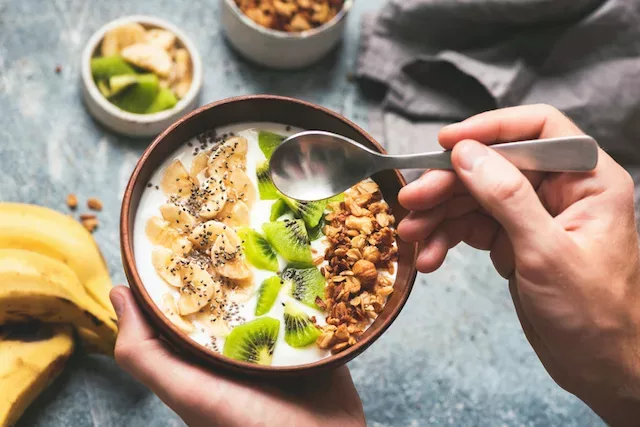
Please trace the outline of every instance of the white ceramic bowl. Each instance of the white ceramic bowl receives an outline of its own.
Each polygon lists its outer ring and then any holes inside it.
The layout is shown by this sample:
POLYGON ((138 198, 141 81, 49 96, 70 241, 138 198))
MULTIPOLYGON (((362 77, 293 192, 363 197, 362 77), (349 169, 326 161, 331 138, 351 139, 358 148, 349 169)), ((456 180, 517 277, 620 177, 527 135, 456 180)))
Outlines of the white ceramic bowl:
POLYGON ((327 54, 336 45, 343 35, 347 16, 353 4, 353 0, 346 0, 342 9, 332 20, 317 28, 307 31, 296 33, 291 33, 269 29, 259 25, 247 17, 232 0, 220 0, 222 26, 226 36, 232 46, 241 54, 248 59, 266 67, 280 69, 295 69, 307 66, 317 61, 327 54))
POLYGON ((118 133, 136 137, 149 137, 156 136, 183 115, 196 107, 198 97, 202 87, 203 74, 201 58, 192 41, 180 30, 170 23, 159 18, 147 16, 126 16, 110 22, 98 30, 89 40, 82 54, 81 79, 84 100, 88 110, 95 119, 106 127, 118 133), (110 102, 101 94, 92 77, 90 62, 106 33, 112 29, 126 23, 137 22, 148 28, 159 28, 166 29, 174 33, 179 41, 188 51, 192 60, 193 75, 191 87, 185 96, 171 109, 151 114, 135 114, 122 110, 110 102))

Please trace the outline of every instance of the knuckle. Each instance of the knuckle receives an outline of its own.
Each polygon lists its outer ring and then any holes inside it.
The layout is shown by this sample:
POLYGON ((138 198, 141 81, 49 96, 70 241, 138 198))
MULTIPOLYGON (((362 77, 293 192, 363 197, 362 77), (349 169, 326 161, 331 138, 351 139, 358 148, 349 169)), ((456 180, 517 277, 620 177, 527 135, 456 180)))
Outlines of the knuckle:
POLYGON ((567 117, 562 112, 555 107, 551 105, 543 103, 539 103, 541 104, 536 104, 532 107, 540 111, 544 116, 551 117, 567 117))
POLYGON ((512 179, 503 179, 495 182, 490 190, 490 202, 499 204, 512 203, 520 200, 526 191, 525 180, 523 176, 518 177, 520 178, 512 179))

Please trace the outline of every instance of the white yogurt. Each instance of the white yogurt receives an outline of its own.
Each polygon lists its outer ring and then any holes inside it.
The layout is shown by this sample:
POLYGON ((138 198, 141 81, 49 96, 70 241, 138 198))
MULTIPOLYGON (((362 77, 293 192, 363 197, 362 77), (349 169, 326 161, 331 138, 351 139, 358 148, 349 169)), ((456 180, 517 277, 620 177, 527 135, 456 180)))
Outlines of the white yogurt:
MULTIPOLYGON (((159 305, 163 295, 169 292, 178 300, 179 291, 165 282, 158 274, 152 265, 151 256, 154 246, 149 240, 145 232, 146 224, 151 217, 160 216, 159 207, 167 202, 167 197, 162 191, 155 188, 161 181, 165 168, 177 158, 189 169, 192 163, 194 148, 202 145, 194 139, 191 147, 186 143, 169 157, 154 174, 151 179, 152 187, 145 188, 137 212, 134 224, 134 253, 138 272, 144 285, 154 302, 159 305)), ((293 348, 284 341, 283 303, 290 301, 310 316, 315 316, 319 326, 326 325, 325 314, 320 310, 309 307, 289 297, 286 289, 282 288, 272 309, 265 315, 280 320, 280 331, 273 355, 272 366, 287 366, 311 363, 329 356, 330 352, 311 345, 305 348, 293 348)), ((300 131, 299 129, 289 128, 282 125, 262 123, 246 123, 217 129, 217 135, 231 132, 248 139, 247 162, 246 166, 247 174, 257 189, 257 178, 255 172, 257 165, 266 159, 258 145, 258 130, 268 131, 287 136, 300 131)), ((249 321, 254 319, 257 300, 255 293, 265 279, 272 277, 275 273, 251 267, 254 277, 254 293, 248 301, 239 304, 239 316, 249 321)), ((274 201, 257 199, 250 211, 250 227, 262 233, 262 225, 270 220, 271 207, 274 201)), ((196 328, 190 336, 196 343, 211 347, 212 339, 201 324, 190 315, 186 320, 191 320, 196 328)), ((324 254, 327 245, 324 238, 313 241, 311 247, 320 255, 324 254)), ((225 339, 218 336, 215 340, 218 351, 222 351, 225 339)), ((279 258, 281 270, 286 266, 285 259, 279 258)), ((230 327, 238 324, 230 322, 230 327)))

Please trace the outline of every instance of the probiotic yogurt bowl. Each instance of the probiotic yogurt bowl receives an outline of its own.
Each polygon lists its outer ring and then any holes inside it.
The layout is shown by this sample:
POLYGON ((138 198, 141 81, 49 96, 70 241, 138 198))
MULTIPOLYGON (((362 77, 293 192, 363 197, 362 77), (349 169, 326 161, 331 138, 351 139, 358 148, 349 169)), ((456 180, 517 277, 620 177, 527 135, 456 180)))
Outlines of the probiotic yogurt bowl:
POLYGON ((267 123, 246 123, 209 131, 186 142, 153 175, 142 197, 134 226, 134 244, 137 267, 146 288, 154 301, 171 321, 197 343, 242 361, 264 365, 289 366, 314 362, 353 345, 382 310, 395 280, 397 248, 393 228, 395 220, 374 182, 368 181, 329 201, 308 203, 294 201, 277 192, 268 175, 268 156, 285 137, 300 131, 289 126, 267 123), (329 294, 330 284, 335 285, 334 295, 329 294), (335 254, 337 262, 330 263, 335 254))
MULTIPOLYGON (((269 179, 268 159, 275 148, 288 136, 311 127, 295 119, 291 121, 239 121, 203 129, 171 144, 171 152, 165 147, 163 160, 156 158, 153 170, 147 167, 141 182, 139 164, 130 185, 123 204, 123 254, 126 270, 136 296, 153 320, 177 346, 216 364, 252 372, 301 372, 313 368, 343 363, 362 351, 393 319, 406 299, 416 269, 406 267, 407 245, 396 240, 394 225, 405 212, 398 212, 396 199, 388 201, 375 180, 365 180, 344 193, 326 201, 309 203, 295 201, 279 193, 269 179), (136 205, 133 216, 129 210, 134 196, 136 205)), ((162 135, 144 155, 141 164, 147 163, 162 135)), ((415 247, 408 255, 415 257, 415 247)))

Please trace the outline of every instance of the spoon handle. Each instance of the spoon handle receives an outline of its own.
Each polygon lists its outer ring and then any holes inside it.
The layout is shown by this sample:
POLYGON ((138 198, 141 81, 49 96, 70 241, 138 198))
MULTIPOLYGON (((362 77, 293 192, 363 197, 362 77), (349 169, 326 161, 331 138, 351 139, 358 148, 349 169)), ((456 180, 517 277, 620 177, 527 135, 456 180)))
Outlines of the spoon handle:
MULTIPOLYGON (((580 172, 593 170, 597 164, 598 156, 598 144, 592 137, 585 135, 524 141, 492 145, 491 147, 521 170, 559 172, 580 172)), ((383 155, 379 166, 383 169, 453 169, 451 162, 451 151, 404 155, 383 155)))

